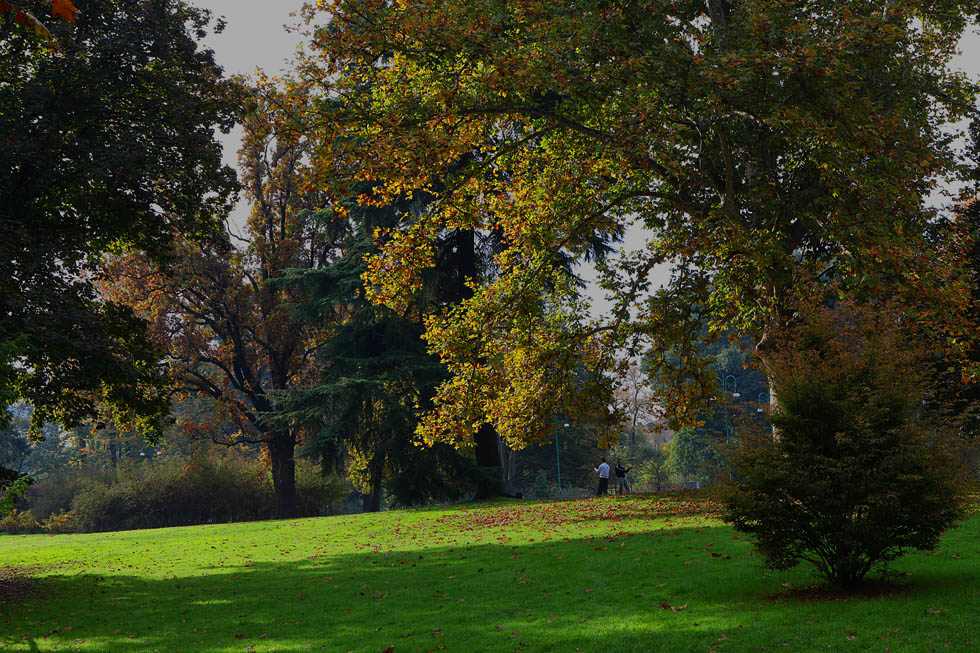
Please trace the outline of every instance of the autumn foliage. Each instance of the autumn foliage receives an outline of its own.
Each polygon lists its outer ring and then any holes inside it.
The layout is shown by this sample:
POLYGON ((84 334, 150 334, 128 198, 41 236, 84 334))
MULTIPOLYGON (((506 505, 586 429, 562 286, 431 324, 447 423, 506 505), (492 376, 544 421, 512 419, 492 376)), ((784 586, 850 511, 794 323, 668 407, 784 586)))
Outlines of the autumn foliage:
MULTIPOLYGON (((9 11, 15 23, 31 29, 37 34, 50 37, 51 33, 44 24, 31 11, 33 5, 39 5, 43 3, 12 0, 0 0, 0 15, 9 11)), ((70 0, 51 0, 51 16, 73 23, 77 22, 75 16, 79 11, 70 0)))
POLYGON ((355 156, 363 162, 357 178, 378 183, 360 202, 381 205, 400 195, 425 192, 435 197, 426 211, 381 234, 366 277, 373 301, 404 307, 422 287, 440 235, 455 228, 497 234, 503 246, 493 253, 493 277, 472 281, 473 294, 458 306, 427 318, 426 341, 452 372, 419 426, 424 439, 465 445, 486 419, 513 445, 549 438, 552 416, 565 412, 593 419, 606 436, 622 417, 610 414, 611 375, 627 369, 619 353, 651 352, 652 371, 665 381, 659 395, 673 424, 691 424, 716 388, 701 333, 707 322, 709 340, 732 328, 750 334, 764 355, 772 328, 789 318, 787 299, 803 280, 839 278, 848 297, 888 289, 908 300, 943 308, 935 327, 953 337, 963 309, 964 287, 949 280, 955 267, 924 238, 934 213, 921 199, 942 179, 958 175, 956 156, 944 127, 970 108, 977 86, 947 67, 976 3, 959 0, 905 0, 881 5, 855 1, 803 3, 788 0, 631 3, 473 0, 427 1, 333 0, 306 7, 315 36, 298 69, 296 84, 308 91, 313 167, 326 172, 355 156), (589 261, 612 306, 595 317, 566 271, 589 261), (594 258, 592 244, 616 240, 629 230, 646 241, 634 251, 594 258), (592 382, 577 386, 571 381, 579 364, 590 370, 592 382), (670 266, 670 281, 661 288, 652 274, 670 266))

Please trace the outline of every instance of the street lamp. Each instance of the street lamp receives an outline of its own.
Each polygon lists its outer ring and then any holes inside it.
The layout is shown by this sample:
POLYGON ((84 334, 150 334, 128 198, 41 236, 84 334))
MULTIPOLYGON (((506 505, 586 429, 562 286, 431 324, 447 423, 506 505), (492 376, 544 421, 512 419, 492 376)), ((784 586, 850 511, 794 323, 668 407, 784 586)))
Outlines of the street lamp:
MULTIPOLYGON (((562 494, 560 470, 560 456, 559 449, 558 426, 557 421, 555 424, 555 440, 556 454, 557 476, 559 498, 561 498, 562 494)), ((564 423, 564 427, 568 428, 571 425, 568 423, 564 423)))
POLYGON ((762 406, 764 402, 764 396, 768 393, 765 391, 760 391, 758 395, 757 402, 759 405, 757 408, 757 413, 764 413, 764 410, 762 406))
POLYGON ((737 391, 737 378, 733 375, 730 374, 725 377, 724 387, 725 399, 725 423, 726 445, 730 440, 730 430, 728 412, 728 397, 729 379, 732 381, 732 398, 738 398, 741 396, 737 391))

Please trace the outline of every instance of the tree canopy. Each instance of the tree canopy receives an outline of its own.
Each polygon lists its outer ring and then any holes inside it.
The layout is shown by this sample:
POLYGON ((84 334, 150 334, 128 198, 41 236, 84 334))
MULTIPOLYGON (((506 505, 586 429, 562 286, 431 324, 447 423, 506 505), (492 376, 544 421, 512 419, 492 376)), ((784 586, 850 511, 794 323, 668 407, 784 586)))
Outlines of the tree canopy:
POLYGON ((902 294, 916 320, 930 321, 936 342, 949 343, 965 325, 966 284, 953 260, 958 254, 930 245, 924 233, 935 212, 923 200, 937 183, 961 174, 948 125, 973 111, 977 85, 947 67, 960 35, 979 10, 966 0, 901 0, 887 3, 748 0, 583 2, 478 0, 427 1, 337 0, 306 6, 306 16, 316 27, 297 82, 307 95, 313 166, 326 172, 355 155, 364 163, 357 177, 378 182, 360 201, 382 204, 401 194, 425 192, 436 196, 425 213, 386 232, 366 274, 374 301, 403 306, 421 287, 441 233, 459 228, 497 234, 505 246, 495 253, 492 278, 472 281, 473 296, 427 320, 428 343, 452 371, 419 427, 428 441, 463 442, 487 419, 514 444, 549 436, 552 416, 560 412, 603 417, 611 427, 619 420, 607 410, 612 387, 606 372, 624 364, 617 352, 655 351, 650 372, 667 381, 662 398, 675 425, 692 421, 717 385, 702 343, 701 326, 708 323, 709 338, 733 327, 752 334, 764 364, 771 329, 793 319, 785 298, 802 283, 834 277, 844 295, 902 294), (615 302, 607 315, 593 319, 561 265, 584 260, 594 239, 621 235, 629 227, 647 236, 643 248, 597 262, 600 285, 615 302), (572 394, 570 375, 583 360, 597 382, 572 394), (653 286, 651 270, 670 263, 671 280, 663 289, 653 286))
MULTIPOLYGON (((14 22, 32 30, 39 35, 49 37, 53 36, 50 31, 41 20, 36 17, 32 11, 40 3, 21 0, 0 0, 0 15, 9 11, 14 22)), ((74 23, 78 10, 70 0, 52 0, 50 4, 51 17, 58 17, 64 20, 74 23)))
MULTIPOLYGON (((202 239, 216 232, 237 186, 233 169, 223 166, 215 129, 230 130, 237 112, 234 91, 209 51, 197 45, 211 24, 210 14, 177 0, 156 1, 80 0, 72 22, 54 21, 49 26, 53 38, 44 38, 12 23, 24 3, 12 3, 15 11, 0 13, 0 134, 0 217, 4 233, 0 250, 0 342, 18 342, 17 355, 8 362, 15 378, 13 392, 33 404, 35 430, 47 419, 69 423, 95 416, 100 401, 116 407, 117 416, 152 430, 167 405, 156 353, 142 321, 123 305, 102 302, 93 285, 103 254, 136 249, 161 262, 170 258, 174 238, 202 239)), ((56 2, 63 9, 73 3, 56 2)))

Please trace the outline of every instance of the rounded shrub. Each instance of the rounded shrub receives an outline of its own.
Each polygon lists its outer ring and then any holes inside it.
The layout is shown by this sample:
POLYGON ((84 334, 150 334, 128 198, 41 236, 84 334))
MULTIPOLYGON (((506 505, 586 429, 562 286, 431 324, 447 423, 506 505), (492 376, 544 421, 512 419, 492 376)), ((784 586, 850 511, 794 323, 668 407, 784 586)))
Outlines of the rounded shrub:
POLYGON ((841 303, 832 308, 814 306, 800 312, 800 322, 774 335, 774 348, 766 360, 779 406, 768 416, 774 430, 743 437, 732 459, 732 479, 725 488, 726 518, 737 530, 753 535, 767 567, 784 570, 806 560, 827 580, 840 587, 853 586, 909 550, 933 550, 943 532, 963 515, 963 471, 949 430, 934 411, 923 411, 923 401, 931 397, 926 359, 931 355, 907 332, 907 321, 898 310, 841 303))

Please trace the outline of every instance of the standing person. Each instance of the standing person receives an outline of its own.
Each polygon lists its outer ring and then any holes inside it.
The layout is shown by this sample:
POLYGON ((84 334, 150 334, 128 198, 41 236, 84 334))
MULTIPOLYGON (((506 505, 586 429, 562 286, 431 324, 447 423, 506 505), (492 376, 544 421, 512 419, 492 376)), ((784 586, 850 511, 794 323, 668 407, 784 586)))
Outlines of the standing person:
POLYGON ((618 487, 617 494, 621 494, 625 491, 626 494, 631 494, 631 490, 627 475, 631 468, 624 468, 621 460, 617 460, 617 464, 615 468, 615 473, 618 480, 618 487))
POLYGON ((603 456, 600 465, 594 469, 599 474, 599 483, 596 496, 605 495, 607 494, 610 467, 603 456))

